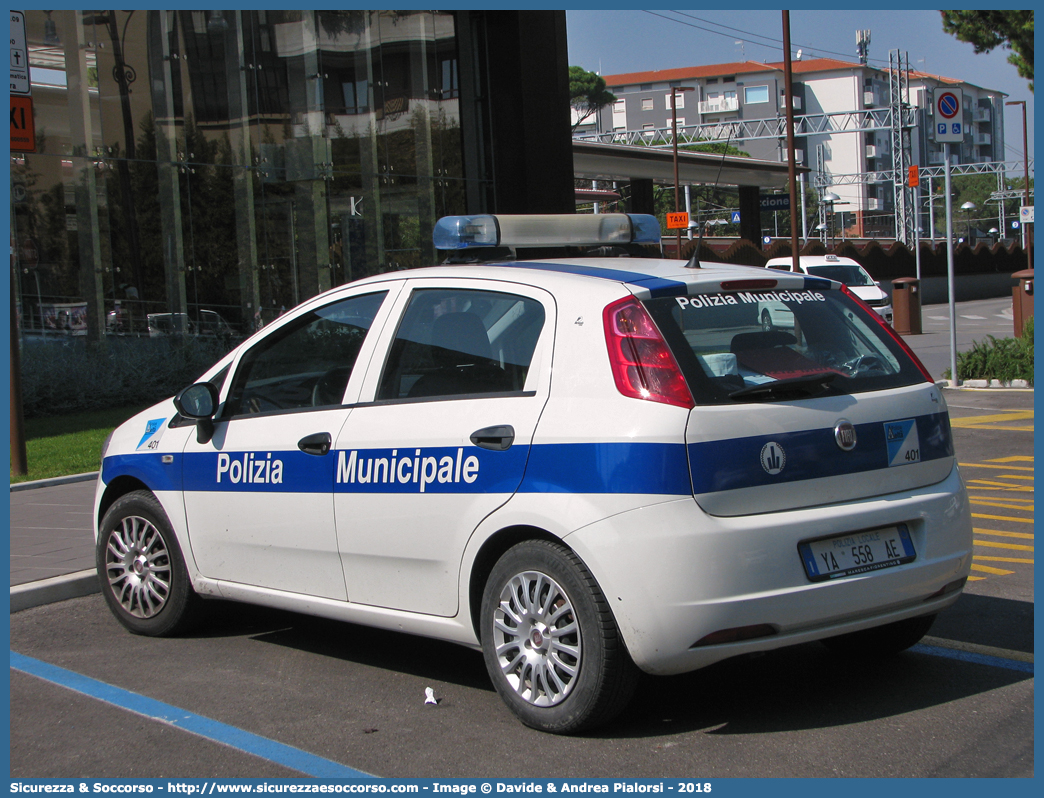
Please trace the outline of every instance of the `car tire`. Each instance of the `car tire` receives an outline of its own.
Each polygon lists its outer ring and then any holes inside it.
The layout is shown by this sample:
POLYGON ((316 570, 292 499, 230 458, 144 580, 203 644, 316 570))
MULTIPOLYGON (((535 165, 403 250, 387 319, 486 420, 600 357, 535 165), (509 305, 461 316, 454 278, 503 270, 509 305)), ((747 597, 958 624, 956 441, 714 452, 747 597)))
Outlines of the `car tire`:
POLYGON ((839 654, 867 659, 877 659, 893 656, 915 645, 926 635, 936 618, 934 614, 907 619, 889 624, 825 639, 821 641, 826 647, 839 654))
POLYGON ((480 611, 480 633, 486 667, 498 693, 514 714, 528 727, 556 734, 578 733, 609 722, 629 703, 639 674, 627 651, 610 608, 591 573, 573 552, 561 544, 540 539, 518 543, 501 557, 487 580, 480 611))
POLYGON ((201 600, 192 588, 176 536, 162 507, 153 494, 147 491, 136 491, 118 498, 105 514, 101 523, 96 548, 96 563, 101 590, 111 611, 126 628, 136 634, 159 637, 176 635, 191 629, 199 619, 201 600))
POLYGON ((767 309, 763 309, 761 316, 761 326, 764 331, 772 331, 774 328, 771 318, 770 312, 767 309))

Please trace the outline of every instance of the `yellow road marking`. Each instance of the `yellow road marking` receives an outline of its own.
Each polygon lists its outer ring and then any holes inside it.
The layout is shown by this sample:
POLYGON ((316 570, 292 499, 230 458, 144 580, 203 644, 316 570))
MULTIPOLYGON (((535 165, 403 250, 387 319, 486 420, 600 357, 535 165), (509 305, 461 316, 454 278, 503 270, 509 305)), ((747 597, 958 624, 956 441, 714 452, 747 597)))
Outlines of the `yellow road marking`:
POLYGON ((1014 496, 994 496, 978 493, 978 491, 989 491, 993 492, 1000 491, 1020 492, 1033 493, 1032 488, 1013 488, 1009 489, 997 488, 988 488, 980 486, 969 485, 969 491, 977 491, 972 498, 981 499, 987 499, 999 501, 1024 503, 1023 504, 1034 502, 1033 498, 1025 498, 1014 496))
POLYGON ((967 416, 963 416, 957 419, 951 419, 951 425, 955 422, 968 421, 975 423, 987 423, 999 421, 1015 421, 1033 419, 1034 415, 1034 410, 1022 410, 978 416, 971 415, 967 416))
POLYGON ((1005 479, 1022 480, 1026 480, 1033 481, 1034 477, 1030 475, 1003 474, 998 477, 1005 479))
POLYGON ((1006 570, 988 566, 977 564, 971 564, 971 570, 979 571, 995 575, 1009 575, 1014 573, 1014 571, 1006 570))
POLYGON ((968 581, 979 581, 985 579, 986 577, 977 576, 971 575, 967 576, 968 581))
POLYGON ((966 468, 975 467, 992 469, 1033 471, 1036 470, 1032 467, 1028 467, 1005 465, 997 465, 982 463, 959 463, 959 467, 966 468))
POLYGON ((995 520, 1025 523, 1034 523, 1034 519, 1019 518, 1015 517, 991 515, 972 513, 972 517, 987 520, 995 520))
POLYGON ((1032 486, 1028 486, 1015 483, 1011 483, 999 482, 994 480, 982 479, 970 479, 968 483, 973 483, 977 485, 1001 487, 1004 488, 1010 488, 1023 491, 1027 490, 1032 490, 1032 486))
POLYGON ((1021 455, 1015 455, 999 458, 992 458, 987 462, 994 463, 1021 462, 1033 462, 1033 456, 1021 455))
POLYGON ((973 532, 977 534, 984 534, 998 536, 1019 538, 1032 540, 1035 536, 1031 533, 1022 533, 996 530, 979 528, 973 528, 973 532))
POLYGON ((973 555, 974 560, 1015 563, 1030 564, 1034 564, 1034 560, 1025 558, 1013 558, 978 555, 973 555))
POLYGON ((1029 546, 1018 544, 1013 544, 973 539, 974 545, 992 548, 998 548, 1031 552, 1034 551, 1033 546, 1029 546))
POLYGON ((976 505, 999 507, 1007 509, 1033 511, 1033 505, 1020 505, 1005 503, 994 501, 987 501, 976 499, 972 499, 970 503, 976 505))
POLYGON ((951 427, 967 429, 990 430, 1013 431, 1023 431, 1034 432, 1034 426, 1023 427, 1001 426, 990 424, 964 423, 955 422, 951 422, 951 427))

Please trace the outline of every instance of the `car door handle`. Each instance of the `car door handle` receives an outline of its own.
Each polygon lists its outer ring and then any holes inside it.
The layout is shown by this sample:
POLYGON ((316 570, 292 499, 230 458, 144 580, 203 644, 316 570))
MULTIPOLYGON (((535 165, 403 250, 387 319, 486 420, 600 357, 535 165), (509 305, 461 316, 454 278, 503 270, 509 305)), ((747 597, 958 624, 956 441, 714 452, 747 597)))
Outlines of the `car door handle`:
POLYGON ((308 454, 318 456, 324 456, 330 451, 332 440, 330 433, 316 433, 303 438, 297 443, 300 450, 308 454))
POLYGON ((481 448, 497 451, 507 450, 512 445, 515 433, 513 428, 509 425, 499 425, 480 429, 471 434, 470 439, 473 444, 481 448))

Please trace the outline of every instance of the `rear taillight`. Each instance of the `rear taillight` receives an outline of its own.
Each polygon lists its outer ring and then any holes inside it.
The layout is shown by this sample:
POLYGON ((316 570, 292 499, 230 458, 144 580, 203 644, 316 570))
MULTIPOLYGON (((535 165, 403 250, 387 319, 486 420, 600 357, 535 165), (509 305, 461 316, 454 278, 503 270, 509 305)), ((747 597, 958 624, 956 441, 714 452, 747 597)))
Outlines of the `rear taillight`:
POLYGON ((887 324, 880 316, 861 299, 850 290, 848 286, 842 285, 841 292, 859 305, 873 318, 898 345, 912 361, 928 382, 934 383, 935 381, 929 372, 917 356, 891 325, 887 324))
POLYGON ((694 407, 693 398, 674 357, 646 309, 632 296, 607 305, 602 314, 609 358, 618 390, 625 396, 690 408, 694 407))

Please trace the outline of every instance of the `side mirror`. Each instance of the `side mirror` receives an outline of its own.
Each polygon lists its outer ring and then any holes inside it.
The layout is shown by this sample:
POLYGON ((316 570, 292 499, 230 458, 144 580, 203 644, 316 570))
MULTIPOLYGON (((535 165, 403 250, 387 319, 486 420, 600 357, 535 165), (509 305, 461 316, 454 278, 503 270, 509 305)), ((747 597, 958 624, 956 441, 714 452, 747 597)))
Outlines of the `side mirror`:
POLYGON ((188 418, 196 419, 197 443, 206 443, 210 441, 214 432, 213 416, 216 411, 218 403, 218 392, 215 386, 207 382, 200 382, 185 388, 174 397, 174 404, 180 414, 188 418))

